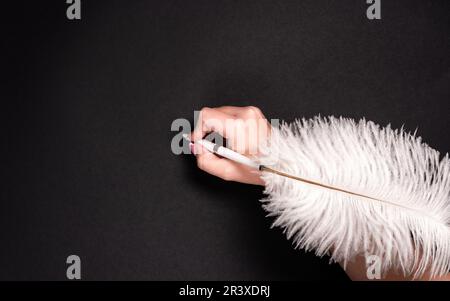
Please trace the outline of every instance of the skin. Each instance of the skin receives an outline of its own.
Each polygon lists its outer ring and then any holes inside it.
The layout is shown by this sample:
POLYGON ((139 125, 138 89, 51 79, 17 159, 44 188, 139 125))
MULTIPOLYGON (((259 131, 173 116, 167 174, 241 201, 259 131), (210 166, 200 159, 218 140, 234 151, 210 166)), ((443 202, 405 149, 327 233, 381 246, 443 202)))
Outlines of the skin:
MULTIPOLYGON (((257 144, 262 139, 266 139, 270 133, 270 125, 260 109, 252 106, 246 107, 223 106, 214 108, 203 108, 200 113, 196 127, 191 134, 191 140, 196 141, 203 138, 211 132, 215 132, 227 139, 228 147, 242 154, 249 156, 257 152, 257 144), (255 128, 245 126, 245 122, 252 121, 258 121, 259 127, 255 128), (253 137, 257 137, 257 139, 249 139, 253 137), (244 141, 246 143, 238 143, 244 141)), ((208 173, 224 180, 263 186, 265 185, 260 172, 224 158, 219 157, 202 148, 199 144, 194 144, 193 152, 196 156, 198 168, 208 173)), ((357 258, 352 262, 347 264, 345 271, 351 280, 367 280, 365 258, 362 256, 357 258)), ((380 280, 390 280, 397 281, 412 280, 411 277, 404 276, 396 271, 390 271, 380 280)), ((450 281, 450 273, 443 276, 430 279, 428 274, 423 275, 419 280, 441 280, 450 281)))
MULTIPOLYGON (((247 137, 258 136, 262 136, 265 131, 270 132, 270 126, 263 114, 257 107, 242 107, 224 106, 216 108, 203 108, 200 113, 199 119, 196 127, 191 134, 191 141, 196 141, 202 138, 210 132, 216 132, 228 140, 232 142, 230 148, 242 154, 249 155, 258 145, 250 145, 251 140, 242 147, 236 145, 239 140, 243 140, 247 141, 247 137), (263 120, 265 129, 259 131, 255 129, 249 129, 243 126, 243 123, 249 120, 263 120)), ((260 177, 260 172, 224 158, 221 158, 203 149, 200 145, 195 144, 194 154, 196 154, 198 167, 203 171, 227 181, 234 181, 249 184, 260 185, 264 186, 264 182, 260 177)))

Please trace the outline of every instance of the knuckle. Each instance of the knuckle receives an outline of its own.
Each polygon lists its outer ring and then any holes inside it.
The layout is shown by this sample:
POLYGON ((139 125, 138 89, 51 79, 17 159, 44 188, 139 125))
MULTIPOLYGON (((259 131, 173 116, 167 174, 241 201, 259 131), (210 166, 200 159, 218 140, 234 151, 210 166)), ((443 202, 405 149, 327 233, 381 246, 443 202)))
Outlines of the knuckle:
POLYGON ((200 113, 201 115, 208 114, 209 111, 210 113, 211 108, 209 107, 203 107, 200 111, 200 113))
POLYGON ((261 114, 261 110, 257 107, 253 106, 250 106, 246 107, 246 110, 247 114, 254 116, 260 116, 261 114))

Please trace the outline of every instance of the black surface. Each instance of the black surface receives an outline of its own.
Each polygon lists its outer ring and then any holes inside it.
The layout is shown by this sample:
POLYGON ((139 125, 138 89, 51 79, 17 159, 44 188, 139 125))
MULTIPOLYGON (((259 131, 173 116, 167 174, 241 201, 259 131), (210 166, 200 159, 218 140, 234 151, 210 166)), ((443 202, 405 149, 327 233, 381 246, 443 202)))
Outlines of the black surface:
POLYGON ((123 280, 268 280, 347 279, 337 265, 328 265, 328 259, 294 250, 279 229, 270 229, 271 219, 266 217, 258 201, 262 196, 262 189, 219 180, 197 171, 194 158, 175 156, 170 152, 171 122, 177 118, 193 119, 193 109, 226 104, 259 106, 268 118, 290 119, 334 114, 358 118, 363 116, 376 122, 414 130, 429 144, 444 153, 449 151, 450 42, 449 1, 382 1, 382 20, 368 21, 365 12, 367 5, 364 0, 344 1, 82 1, 82 21, 70 21, 65 18, 66 3, 62 1, 10 1, 2 5, 2 111, 3 118, 2 168, 3 176, 0 213, 0 279, 65 279, 67 256, 74 253, 82 257, 82 279, 123 280))

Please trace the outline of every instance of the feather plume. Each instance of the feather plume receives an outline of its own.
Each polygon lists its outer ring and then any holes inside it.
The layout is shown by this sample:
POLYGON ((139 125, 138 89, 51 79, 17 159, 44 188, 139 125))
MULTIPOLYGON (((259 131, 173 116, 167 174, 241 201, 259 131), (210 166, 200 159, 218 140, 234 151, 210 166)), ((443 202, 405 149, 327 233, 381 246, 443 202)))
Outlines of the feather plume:
POLYGON ((371 197, 367 198, 309 184, 271 173, 263 173, 263 179, 266 183, 266 198, 262 200, 264 209, 268 211, 270 216, 276 216, 273 225, 282 227, 288 238, 293 240, 295 247, 314 251, 319 256, 329 255, 332 261, 341 262, 344 266, 356 256, 377 255, 381 260, 382 273, 392 269, 403 272, 405 276, 419 277, 428 271, 432 277, 444 274, 450 270, 450 162, 448 154, 441 160, 438 152, 422 142, 421 138, 402 129, 396 131, 389 126, 383 128, 370 121, 331 117, 325 118, 317 117, 309 120, 304 119, 272 129, 271 136, 260 148, 259 163, 282 172, 371 197))

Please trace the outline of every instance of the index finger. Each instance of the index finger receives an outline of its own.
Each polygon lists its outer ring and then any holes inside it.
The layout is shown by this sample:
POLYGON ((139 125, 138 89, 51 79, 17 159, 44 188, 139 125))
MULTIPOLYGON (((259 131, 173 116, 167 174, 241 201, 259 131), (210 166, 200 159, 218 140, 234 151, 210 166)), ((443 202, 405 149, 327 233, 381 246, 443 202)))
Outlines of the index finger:
POLYGON ((191 134, 191 140, 194 142, 203 138, 207 134, 211 132, 216 132, 225 138, 231 138, 232 133, 227 133, 226 128, 226 122, 230 120, 234 119, 234 117, 219 110, 212 108, 203 108, 200 112, 199 118, 196 126, 194 130, 191 134))

